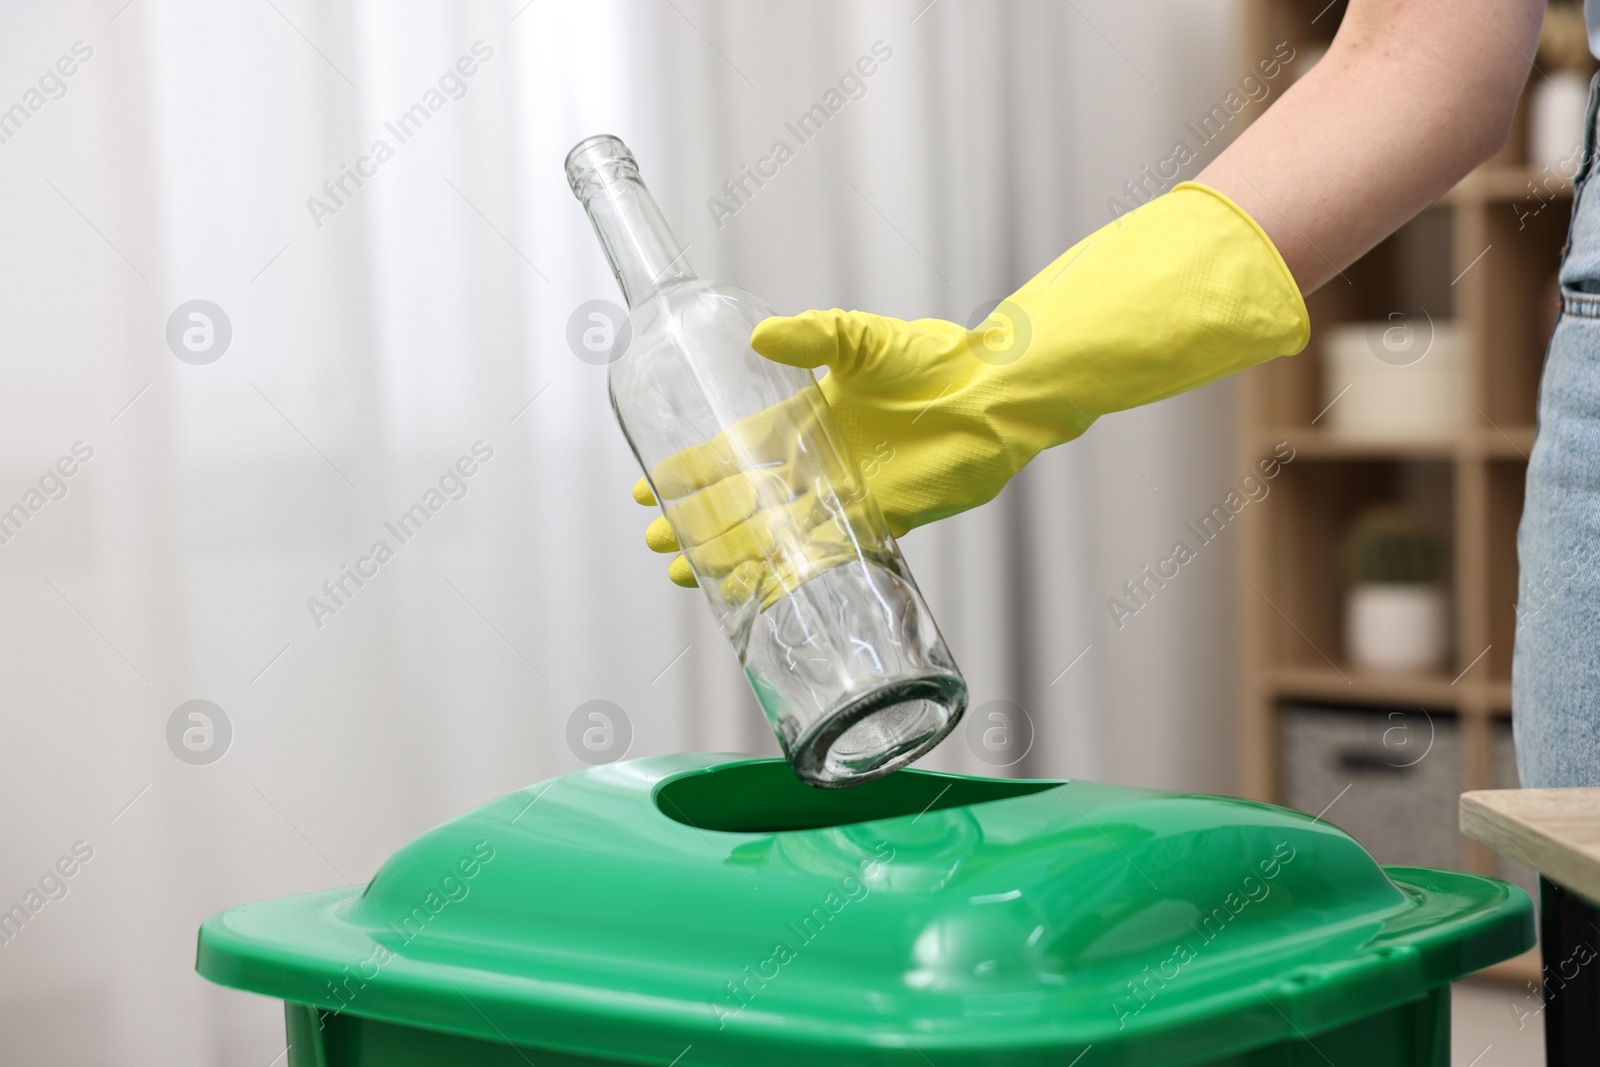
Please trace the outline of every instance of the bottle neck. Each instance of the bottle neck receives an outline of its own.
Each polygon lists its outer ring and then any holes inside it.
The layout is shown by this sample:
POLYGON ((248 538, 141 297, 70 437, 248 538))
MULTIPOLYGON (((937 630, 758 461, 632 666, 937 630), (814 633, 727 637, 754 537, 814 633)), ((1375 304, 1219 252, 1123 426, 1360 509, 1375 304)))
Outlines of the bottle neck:
POLYGON ((601 136, 580 143, 567 158, 567 174, 573 189, 583 204, 630 309, 640 306, 663 288, 695 277, 682 248, 673 236, 661 212, 639 176, 635 162, 624 144, 614 137, 601 136))

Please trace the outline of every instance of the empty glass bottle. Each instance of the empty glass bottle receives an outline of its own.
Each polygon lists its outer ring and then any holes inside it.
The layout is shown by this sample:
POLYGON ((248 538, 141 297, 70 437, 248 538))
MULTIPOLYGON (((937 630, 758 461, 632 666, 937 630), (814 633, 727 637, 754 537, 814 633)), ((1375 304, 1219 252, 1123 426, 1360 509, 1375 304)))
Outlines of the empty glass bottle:
POLYGON ((697 279, 619 138, 601 135, 579 142, 566 159, 566 176, 590 219, 629 306, 629 329, 617 333, 626 350, 610 364, 609 383, 614 412, 793 769, 805 782, 824 787, 846 786, 881 776, 920 757, 954 728, 966 705, 966 687, 810 371, 768 362, 749 346, 750 331, 773 310, 740 288, 697 279))

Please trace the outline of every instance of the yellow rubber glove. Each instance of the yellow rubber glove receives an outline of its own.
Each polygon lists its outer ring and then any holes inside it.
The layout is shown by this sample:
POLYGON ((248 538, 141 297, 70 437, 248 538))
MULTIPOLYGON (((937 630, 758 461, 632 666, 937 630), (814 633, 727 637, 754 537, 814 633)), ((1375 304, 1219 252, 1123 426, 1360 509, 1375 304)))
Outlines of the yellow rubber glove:
MULTIPOLYGON (((859 555, 858 536, 877 527, 861 477, 819 467, 816 455, 805 457, 797 452, 802 441, 822 441, 827 405, 819 387, 812 385, 779 404, 737 422, 708 441, 674 454, 653 471, 656 489, 670 502, 646 536, 650 543, 676 552, 680 541, 692 551, 693 571, 682 555, 673 562, 672 577, 681 584, 695 585, 695 572, 718 581, 724 601, 736 606, 759 594, 763 609, 812 577, 859 555)), ((634 493, 651 502, 649 483, 641 478, 634 493)))
MULTIPOLYGON (((763 356, 792 366, 829 369, 820 385, 874 500, 896 535, 987 502, 1040 450, 1077 438, 1099 416, 1182 393, 1277 356, 1296 353, 1308 343, 1309 319, 1297 285, 1269 238, 1249 216, 1221 192, 1187 181, 1080 241, 999 305, 976 331, 938 319, 902 320, 837 310, 770 318, 757 325, 750 343, 763 356)), ((761 514, 771 508, 808 506, 785 490, 777 472, 771 488, 717 510, 705 530, 727 544, 725 574, 761 562, 761 514)), ((654 551, 679 551, 671 525, 661 516, 645 532, 654 551)), ((680 555, 669 566, 669 577, 679 585, 694 586, 694 573, 680 555)), ((672 457, 655 472, 658 484, 670 484, 680 457, 672 457)), ((728 432, 760 437, 759 415, 728 432)), ((640 504, 656 504, 643 478, 633 491, 640 504)), ((702 538, 683 522, 681 504, 674 514, 692 544, 702 538)))

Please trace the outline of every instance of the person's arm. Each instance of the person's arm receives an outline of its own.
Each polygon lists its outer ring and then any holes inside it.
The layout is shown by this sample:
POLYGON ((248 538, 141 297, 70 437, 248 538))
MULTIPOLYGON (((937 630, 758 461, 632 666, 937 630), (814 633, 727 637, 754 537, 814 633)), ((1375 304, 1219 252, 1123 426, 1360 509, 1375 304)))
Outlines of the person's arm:
POLYGON ((1197 180, 1228 195, 1266 230, 1304 293, 1318 288, 1439 197, 1503 144, 1529 71, 1545 7, 1545 0, 1351 0, 1328 54, 1199 174, 1197 180))
MULTIPOLYGON (((896 535, 989 501, 1037 452, 1075 438, 1100 416, 1171 396, 1306 346, 1311 325, 1301 294, 1317 288, 1442 194, 1503 142, 1528 70, 1544 0, 1352 0, 1329 54, 1200 174, 1084 237, 997 307, 976 331, 938 318, 906 321, 839 309, 765 319, 750 338, 758 354, 792 366, 829 369, 819 386, 854 458, 888 456, 860 473, 896 535)), ((658 483, 699 485, 686 510, 716 517, 706 529, 677 529, 668 517, 686 506, 672 499, 645 537, 658 552, 688 551, 668 568, 674 582, 693 585, 696 572, 720 580, 747 563, 766 567, 774 542, 799 558, 830 539, 790 523, 789 500, 760 491, 778 472, 769 463, 750 473, 733 464, 710 478, 676 479, 670 461, 655 472, 658 483)), ((657 503, 643 480, 634 491, 639 503, 657 503)))

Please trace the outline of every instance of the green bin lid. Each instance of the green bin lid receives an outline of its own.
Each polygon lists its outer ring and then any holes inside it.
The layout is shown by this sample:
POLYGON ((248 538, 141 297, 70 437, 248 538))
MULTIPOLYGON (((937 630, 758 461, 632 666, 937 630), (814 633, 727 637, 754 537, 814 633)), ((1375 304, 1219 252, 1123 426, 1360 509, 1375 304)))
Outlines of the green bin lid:
POLYGON ((235 907, 207 919, 199 933, 197 970, 212 981, 323 1009, 579 1056, 658 1065, 814 1065, 831 1056, 855 1063, 937 1064, 1070 1063, 1091 1045, 1096 1063, 1187 1063, 1316 1033, 1416 999, 1432 988, 1526 949, 1533 942, 1531 902, 1520 889, 1480 875, 1380 866, 1342 830, 1301 813, 1251 801, 1095 784, 974 778, 908 770, 841 792, 803 786, 781 761, 686 753, 582 769, 497 799, 421 835, 387 861, 369 884, 235 907))

